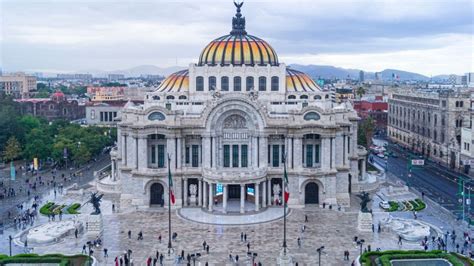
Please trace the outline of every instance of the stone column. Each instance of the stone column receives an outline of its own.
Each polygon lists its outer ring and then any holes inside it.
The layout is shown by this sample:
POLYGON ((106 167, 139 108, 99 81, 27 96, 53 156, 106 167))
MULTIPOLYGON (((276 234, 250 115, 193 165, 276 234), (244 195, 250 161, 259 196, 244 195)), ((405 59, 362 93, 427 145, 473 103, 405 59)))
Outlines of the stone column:
POLYGON ((267 188, 268 192, 267 190, 268 202, 268 206, 274 205, 273 204, 271 196, 272 197, 271 179, 270 179, 266 181, 267 183, 267 188))
POLYGON ((260 202, 259 195, 259 183, 255 183, 254 185, 255 191, 255 211, 259 211, 259 200, 260 202))
POLYGON ((227 213, 227 204, 228 190, 228 186, 227 184, 223 184, 223 213, 227 213))
POLYGON ((328 137, 324 137, 323 135, 321 142, 321 167, 323 171, 328 171, 330 167, 330 140, 328 137))
POLYGON ((245 211, 245 184, 241 184, 240 202, 240 213, 244 213, 245 211))
POLYGON ((203 189, 202 188, 202 182, 203 182, 202 180, 198 180, 198 200, 197 204, 198 206, 202 206, 202 198, 203 200, 202 193, 203 189))
POLYGON ((177 139, 177 146, 176 150, 177 154, 177 168, 180 169, 181 169, 182 165, 182 149, 181 147, 182 143, 182 139, 183 138, 179 137, 177 139))
POLYGON ((336 166, 336 139, 335 137, 331 137, 331 148, 332 164, 332 168, 333 170, 336 166))
POLYGON ((366 162, 364 158, 362 161, 362 167, 361 180, 365 180, 366 166, 366 162))
POLYGON ((148 162, 147 143, 147 138, 143 136, 140 136, 138 139, 138 169, 141 170, 145 170, 148 166, 148 162))
POLYGON ((335 138, 333 138, 334 149, 333 150, 335 154, 335 167, 342 167, 344 162, 344 146, 343 148, 344 142, 344 136, 341 134, 337 134, 335 138))
POLYGON ((287 153, 286 162, 287 167, 292 168, 293 168, 292 161, 293 152, 292 147, 292 137, 290 137, 285 139, 285 145, 287 153))
POLYGON ((184 181, 183 198, 183 202, 184 200, 183 204, 184 206, 188 206, 188 179, 186 178, 185 177, 184 181))
POLYGON ((294 150, 293 154, 294 168, 302 168, 302 137, 294 137, 294 150))
POLYGON ((266 207, 267 197, 266 186, 267 188, 266 181, 263 181, 262 184, 262 208, 265 208, 266 207))
POLYGON ((256 136, 252 136, 251 139, 251 144, 249 148, 250 155, 249 158, 249 163, 248 165, 254 169, 258 168, 257 167, 258 155, 259 157, 257 143, 257 138, 256 136))
POLYGON ((208 193, 208 189, 207 182, 203 181, 203 203, 202 207, 206 208, 208 204, 207 202, 208 196, 207 197, 208 193))
POLYGON ((175 167, 175 145, 175 138, 173 137, 168 137, 167 135, 166 139, 167 141, 166 148, 165 161, 166 168, 168 164, 168 159, 167 155, 169 154, 169 155, 171 159, 170 166, 173 170, 175 167))
POLYGON ((268 140, 266 136, 261 136, 259 140, 259 150, 260 148, 259 154, 259 158, 260 168, 266 168, 268 165, 268 144, 268 140))
POLYGON ((127 138, 127 151, 126 149, 127 157, 127 166, 130 168, 135 169, 137 166, 136 161, 137 152, 136 141, 135 137, 129 136, 127 138))
POLYGON ((112 160, 111 163, 111 177, 114 181, 116 180, 115 177, 115 166, 116 160, 112 160))
POLYGON ((123 141, 122 142, 121 151, 122 165, 127 165, 127 153, 126 155, 127 149, 127 135, 126 135, 121 136, 121 137, 123 141))
POLYGON ((212 165, 211 167, 215 169, 217 166, 217 159, 218 161, 217 150, 218 150, 217 147, 216 137, 214 136, 212 139, 212 149, 211 153, 212 159, 212 165))
POLYGON ((214 196, 213 190, 213 186, 215 186, 211 183, 209 183, 209 199, 208 197, 209 203, 208 201, 209 205, 209 209, 208 209, 211 213, 213 210, 213 194, 214 196))
POLYGON ((201 155, 202 157, 203 166, 207 168, 210 168, 211 166, 210 161, 210 152, 211 154, 210 146, 211 146, 210 142, 210 138, 209 136, 205 136, 204 138, 203 136, 203 144, 202 142, 203 147, 202 151, 203 154, 201 155))

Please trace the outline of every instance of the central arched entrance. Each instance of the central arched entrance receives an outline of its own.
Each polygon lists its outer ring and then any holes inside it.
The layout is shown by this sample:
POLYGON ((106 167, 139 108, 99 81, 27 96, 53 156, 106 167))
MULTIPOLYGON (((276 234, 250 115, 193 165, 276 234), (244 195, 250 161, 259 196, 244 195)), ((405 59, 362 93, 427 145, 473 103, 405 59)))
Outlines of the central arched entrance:
POLYGON ((305 204, 319 204, 319 189, 318 185, 314 182, 309 182, 305 187, 305 204))
POLYGON ((151 185, 150 190, 150 205, 158 205, 163 206, 164 204, 164 196, 163 198, 164 190, 163 185, 159 183, 155 183, 151 185))

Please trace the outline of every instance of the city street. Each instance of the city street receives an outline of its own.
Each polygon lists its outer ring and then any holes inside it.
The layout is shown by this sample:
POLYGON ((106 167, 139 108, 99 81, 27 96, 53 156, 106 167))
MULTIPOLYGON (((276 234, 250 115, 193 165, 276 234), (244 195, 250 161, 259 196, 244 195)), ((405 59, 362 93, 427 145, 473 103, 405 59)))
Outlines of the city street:
MULTIPOLYGON (((413 167, 411 173, 411 178, 408 177, 408 157, 419 158, 414 154, 409 152, 395 145, 391 144, 388 148, 388 152, 392 151, 397 155, 397 159, 391 156, 388 157, 388 161, 377 156, 373 155, 372 157, 376 163, 386 168, 389 175, 393 175, 403 180, 409 187, 413 187, 441 205, 442 206, 459 216, 462 214, 462 207, 458 200, 460 199, 458 195, 458 185, 457 181, 459 176, 466 178, 470 178, 468 176, 458 173, 452 171, 431 161, 425 160, 425 165, 413 167)), ((466 216, 468 212, 468 206, 466 206, 466 216)), ((474 212, 474 209, 470 211, 471 216, 474 212)))

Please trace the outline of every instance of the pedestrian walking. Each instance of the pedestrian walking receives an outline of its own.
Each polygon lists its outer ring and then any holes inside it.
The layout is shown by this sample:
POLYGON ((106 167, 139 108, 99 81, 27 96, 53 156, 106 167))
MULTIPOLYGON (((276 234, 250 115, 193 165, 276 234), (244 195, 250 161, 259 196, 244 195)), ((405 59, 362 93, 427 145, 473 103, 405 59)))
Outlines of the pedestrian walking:
POLYGON ((244 240, 246 243, 247 239, 247 234, 245 232, 244 236, 244 240))
POLYGON ((104 258, 107 258, 108 256, 108 249, 106 248, 103 249, 104 254, 104 258))
POLYGON ((242 231, 240 235, 241 242, 243 242, 244 234, 242 231))
POLYGON ((151 266, 152 260, 151 256, 150 258, 149 256, 146 262, 146 265, 149 266, 151 266))
POLYGON ((250 252, 250 243, 247 243, 247 247, 248 251, 246 252, 250 252))
POLYGON ((131 239, 131 233, 132 233, 130 229, 128 232, 128 238, 131 239))
POLYGON ((209 254, 209 244, 208 246, 207 244, 206 249, 207 254, 209 254))
POLYGON ((308 222, 308 217, 305 213, 305 222, 308 222))
POLYGON ((402 243, 402 238, 400 235, 398 238, 398 245, 400 245, 401 247, 402 243))
POLYGON ((301 240, 298 236, 297 241, 298 248, 301 248, 301 240))
POLYGON ((203 250, 207 249, 206 248, 206 246, 207 244, 205 240, 202 245, 203 245, 203 250))
POLYGON ((158 238, 160 244, 162 242, 162 238, 161 233, 158 238))
POLYGON ((76 228, 74 232, 75 237, 77 240, 78 236, 78 229, 76 228))
POLYGON ((81 253, 83 254, 86 254, 86 246, 84 243, 83 248, 81 253))
POLYGON ((375 226, 376 225, 372 224, 372 231, 374 234, 375 230, 375 226))

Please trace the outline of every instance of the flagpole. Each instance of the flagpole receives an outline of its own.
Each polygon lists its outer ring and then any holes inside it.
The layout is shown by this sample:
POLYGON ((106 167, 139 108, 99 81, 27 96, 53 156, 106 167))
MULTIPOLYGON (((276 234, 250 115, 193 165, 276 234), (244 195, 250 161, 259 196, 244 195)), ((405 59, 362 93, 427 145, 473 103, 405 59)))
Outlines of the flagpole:
POLYGON ((283 155, 284 170, 283 189, 283 193, 284 211, 284 237, 283 242, 284 256, 286 256, 287 247, 286 238, 286 209, 287 205, 285 196, 286 190, 286 180, 284 180, 287 173, 286 172, 286 154, 283 155))
POLYGON ((171 159, 169 153, 168 155, 168 190, 169 188, 168 195, 169 196, 168 203, 168 214, 169 232, 168 253, 168 255, 171 255, 172 244, 171 235, 171 185, 170 181, 171 175, 171 170, 170 163, 171 159))

